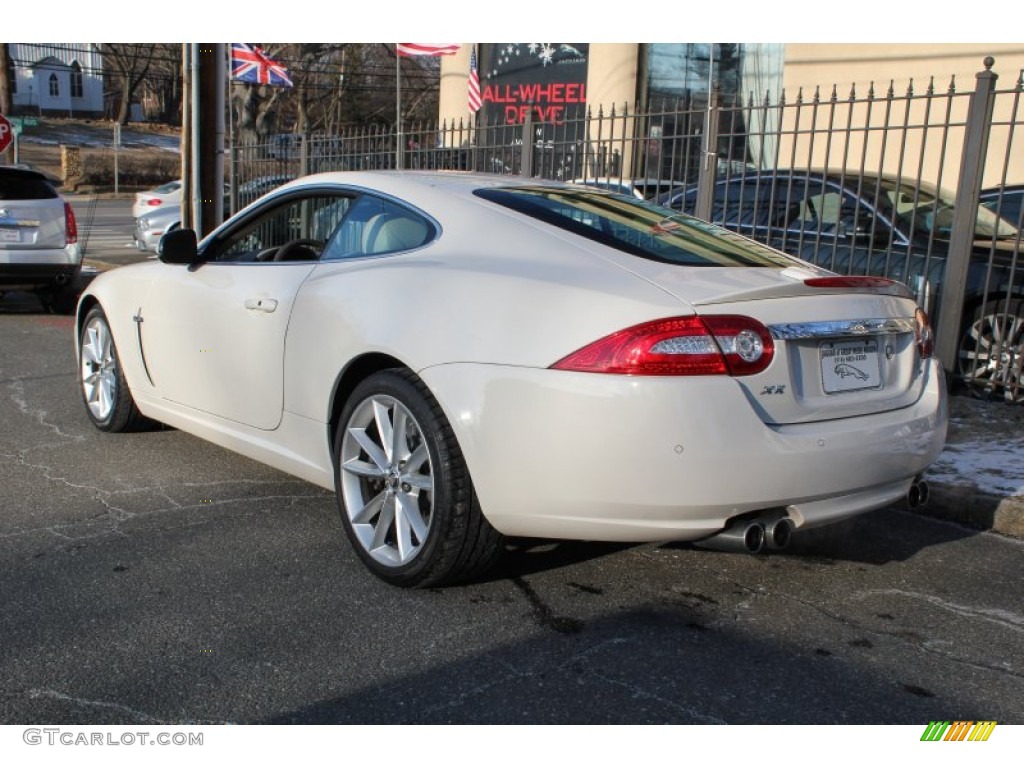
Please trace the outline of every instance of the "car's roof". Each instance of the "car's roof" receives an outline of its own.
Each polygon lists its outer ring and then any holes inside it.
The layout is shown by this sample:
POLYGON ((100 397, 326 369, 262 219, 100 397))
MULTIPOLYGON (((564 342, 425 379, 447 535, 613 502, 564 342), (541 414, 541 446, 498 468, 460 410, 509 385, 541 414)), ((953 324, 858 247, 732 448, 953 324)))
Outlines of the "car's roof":
POLYGON ((440 190, 453 197, 470 197, 475 190, 486 188, 541 186, 580 189, 567 184, 538 179, 457 171, 404 171, 382 170, 378 171, 345 171, 321 173, 299 178, 276 189, 274 194, 309 185, 330 185, 334 184, 373 190, 420 205, 426 204, 440 190))
POLYGON ((980 192, 981 197, 996 197, 1001 193, 1005 195, 1014 194, 1024 192, 1024 184, 1008 184, 1002 187, 998 186, 984 189, 980 192))
POLYGON ((13 166, 0 166, 0 174, 13 178, 40 180, 50 183, 50 179, 45 175, 40 172, 34 170, 13 166))

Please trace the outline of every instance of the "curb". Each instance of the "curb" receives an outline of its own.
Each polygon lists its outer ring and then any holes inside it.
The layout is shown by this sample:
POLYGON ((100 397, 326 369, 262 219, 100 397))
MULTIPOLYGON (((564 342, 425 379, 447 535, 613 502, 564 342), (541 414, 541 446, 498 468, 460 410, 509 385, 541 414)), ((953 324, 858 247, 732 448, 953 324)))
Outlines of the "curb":
POLYGON ((979 530, 990 531, 1004 535, 1024 539, 1024 497, 1018 496, 1006 497, 981 491, 969 484, 957 485, 929 480, 930 498, 927 505, 911 509, 905 504, 901 508, 924 516, 955 523, 979 530))

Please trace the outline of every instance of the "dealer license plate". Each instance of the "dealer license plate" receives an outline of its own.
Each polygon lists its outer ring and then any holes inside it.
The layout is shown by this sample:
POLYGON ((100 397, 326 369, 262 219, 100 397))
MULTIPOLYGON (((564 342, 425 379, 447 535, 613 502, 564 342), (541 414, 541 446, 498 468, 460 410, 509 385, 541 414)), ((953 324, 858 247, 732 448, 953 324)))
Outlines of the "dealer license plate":
POLYGON ((20 233, 18 229, 0 227, 0 242, 20 242, 20 233))
POLYGON ((878 340, 873 338, 822 342, 819 347, 819 351, 822 381, 824 390, 827 394, 833 394, 868 389, 877 389, 881 387, 881 377, 878 340))

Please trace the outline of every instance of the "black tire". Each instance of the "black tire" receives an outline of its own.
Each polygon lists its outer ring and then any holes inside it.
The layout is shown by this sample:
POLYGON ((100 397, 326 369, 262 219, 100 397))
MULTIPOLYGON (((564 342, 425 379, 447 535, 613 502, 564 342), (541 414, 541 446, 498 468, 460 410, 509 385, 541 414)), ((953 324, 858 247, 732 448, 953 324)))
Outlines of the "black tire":
POLYGON ((992 300, 976 308, 965 324, 958 350, 958 376, 971 394, 988 399, 997 399, 1013 403, 1024 403, 1024 383, 1021 378, 1024 367, 1024 299, 992 300))
POLYGON ((358 555, 371 572, 390 584, 406 587, 438 586, 473 580, 495 564, 503 550, 503 538, 484 518, 466 465, 453 431, 427 387, 407 370, 391 369, 370 376, 356 387, 344 406, 338 423, 334 452, 337 498, 345 532, 358 555), (399 436, 387 439, 388 432, 399 436))
POLYGON ((82 325, 79 347, 79 387, 87 413, 94 426, 105 432, 126 432, 144 430, 156 424, 138 411, 123 373, 109 324, 101 308, 97 305, 89 311, 82 325))
POLYGON ((80 291, 75 287, 75 283, 54 290, 48 301, 49 309, 52 313, 60 315, 71 315, 75 314, 80 294, 80 291))

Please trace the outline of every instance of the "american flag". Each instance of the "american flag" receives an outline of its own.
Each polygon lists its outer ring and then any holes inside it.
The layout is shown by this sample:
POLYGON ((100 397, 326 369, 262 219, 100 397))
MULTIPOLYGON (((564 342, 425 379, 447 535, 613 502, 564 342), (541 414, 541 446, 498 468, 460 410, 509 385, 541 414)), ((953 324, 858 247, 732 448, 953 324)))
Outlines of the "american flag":
POLYGON ((399 56, 407 57, 420 56, 436 56, 451 55, 456 53, 461 45, 457 44, 441 44, 431 43, 427 44, 419 43, 396 43, 396 50, 399 56))
POLYGON ((480 109, 482 105, 476 48, 474 47, 471 52, 469 77, 468 82, 468 106, 470 114, 474 114, 480 109))
POLYGON ((264 51, 255 45, 240 43, 231 43, 231 79, 246 82, 275 86, 292 87, 293 83, 286 68, 277 62, 268 57, 264 51))

